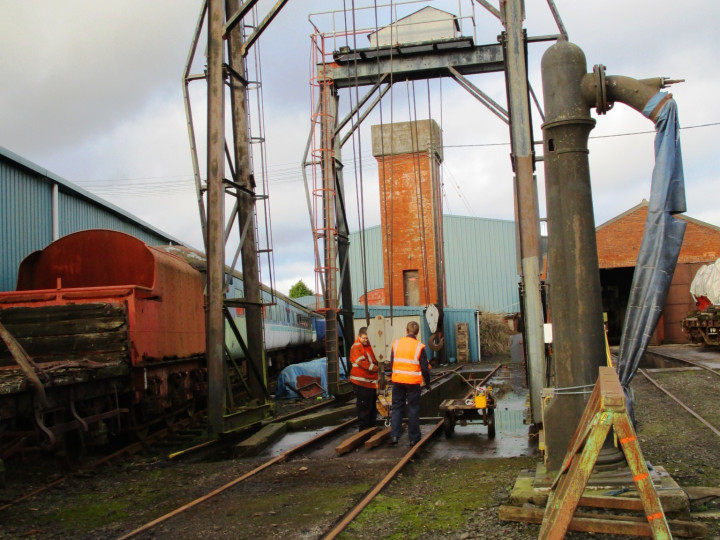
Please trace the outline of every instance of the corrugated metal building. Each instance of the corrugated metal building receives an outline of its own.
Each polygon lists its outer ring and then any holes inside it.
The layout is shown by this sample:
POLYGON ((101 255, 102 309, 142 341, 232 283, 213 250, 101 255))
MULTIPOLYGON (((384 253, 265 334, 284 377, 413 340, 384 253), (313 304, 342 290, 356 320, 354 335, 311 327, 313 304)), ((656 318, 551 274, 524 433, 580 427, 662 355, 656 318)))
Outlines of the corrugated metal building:
MULTIPOLYGON (((461 308, 498 313, 514 313, 520 311, 519 301, 515 225, 514 221, 447 215, 443 215, 443 224, 446 282, 446 304, 452 308, 461 308)), ((350 234, 350 269, 354 303, 360 303, 360 299, 365 293, 383 287, 383 258, 380 226, 365 229, 365 278, 363 274, 361 232, 355 232, 350 234)))
POLYGON ((0 291, 15 290, 18 268, 22 259, 34 251, 42 249, 54 240, 71 233, 92 228, 104 228, 128 233, 152 245, 177 244, 181 242, 98 197, 0 146, 0 254, 0 291))

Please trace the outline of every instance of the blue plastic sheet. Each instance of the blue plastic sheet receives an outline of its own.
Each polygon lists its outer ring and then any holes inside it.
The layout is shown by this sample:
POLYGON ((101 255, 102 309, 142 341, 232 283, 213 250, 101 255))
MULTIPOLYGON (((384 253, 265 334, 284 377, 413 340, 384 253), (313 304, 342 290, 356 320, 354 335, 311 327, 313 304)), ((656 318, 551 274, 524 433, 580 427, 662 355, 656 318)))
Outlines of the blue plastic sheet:
MULTIPOLYGON (((285 367, 281 372, 277 381, 276 399, 299 399, 302 397, 292 389, 296 387, 297 375, 304 375, 320 378, 320 384, 323 389, 323 397, 329 397, 327 379, 327 358, 319 358, 311 361, 295 364, 285 367)), ((345 380, 346 378, 344 358, 339 358, 340 379, 345 380)))
MULTIPOLYGON (((618 375, 627 395, 629 385, 646 350, 664 307, 685 232, 686 222, 673 218, 673 214, 686 212, 684 180, 676 103, 670 96, 656 117, 655 161, 646 223, 633 278, 620 345, 618 365, 618 375)), ((666 96, 667 92, 658 92, 645 107, 642 113, 649 118, 651 113, 666 96)), ((628 398, 628 409, 632 415, 632 401, 628 398)))

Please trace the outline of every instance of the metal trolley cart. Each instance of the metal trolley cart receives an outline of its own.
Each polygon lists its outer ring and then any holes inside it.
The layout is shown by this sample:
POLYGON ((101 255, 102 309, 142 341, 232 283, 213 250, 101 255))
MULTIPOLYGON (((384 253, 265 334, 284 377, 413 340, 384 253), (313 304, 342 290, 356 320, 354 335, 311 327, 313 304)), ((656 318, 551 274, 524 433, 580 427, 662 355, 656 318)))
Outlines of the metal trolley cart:
POLYGON ((465 425, 469 422, 474 423, 482 423, 488 427, 488 437, 494 438, 496 434, 495 421, 495 413, 496 401, 492 393, 492 388, 479 386, 472 391, 474 395, 466 399, 448 399, 443 401, 440 405, 440 411, 444 413, 444 418, 443 429, 446 437, 451 437, 454 431, 456 422, 460 422, 461 425, 465 425))

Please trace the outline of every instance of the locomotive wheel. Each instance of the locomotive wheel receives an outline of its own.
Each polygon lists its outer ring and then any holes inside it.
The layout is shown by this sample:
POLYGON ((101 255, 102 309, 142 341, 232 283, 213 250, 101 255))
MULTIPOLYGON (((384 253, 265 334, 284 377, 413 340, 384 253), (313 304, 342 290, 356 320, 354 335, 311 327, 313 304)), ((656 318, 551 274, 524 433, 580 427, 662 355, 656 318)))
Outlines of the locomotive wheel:
POLYGON ((488 437, 493 439, 496 435, 495 417, 494 409, 489 409, 488 412, 487 422, 488 430, 488 437))
POLYGON ((444 418, 443 425, 443 430, 446 437, 449 438, 453 435, 455 427, 455 422, 450 413, 446 413, 444 418))

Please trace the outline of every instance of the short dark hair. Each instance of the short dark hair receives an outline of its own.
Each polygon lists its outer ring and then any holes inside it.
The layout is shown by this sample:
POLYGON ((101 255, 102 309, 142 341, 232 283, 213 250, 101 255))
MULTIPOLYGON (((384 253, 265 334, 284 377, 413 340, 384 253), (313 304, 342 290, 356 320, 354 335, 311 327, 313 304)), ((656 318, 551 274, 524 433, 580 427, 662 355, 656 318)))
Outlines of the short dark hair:
POLYGON ((358 336, 365 335, 367 335, 367 327, 361 327, 358 332, 358 336))
POLYGON ((419 328, 420 330, 419 324, 415 321, 409 321, 406 327, 406 330, 408 334, 417 335, 419 332, 419 328))

